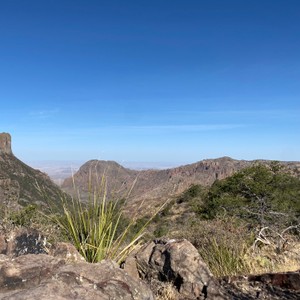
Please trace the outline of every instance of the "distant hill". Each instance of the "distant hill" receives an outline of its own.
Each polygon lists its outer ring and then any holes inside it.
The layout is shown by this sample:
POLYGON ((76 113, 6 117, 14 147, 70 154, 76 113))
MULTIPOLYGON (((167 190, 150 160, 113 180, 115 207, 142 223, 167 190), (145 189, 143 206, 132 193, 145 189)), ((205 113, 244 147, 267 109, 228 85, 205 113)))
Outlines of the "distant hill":
POLYGON ((52 201, 57 201, 62 194, 63 193, 59 187, 52 182, 46 174, 32 168, 27 165, 14 156, 11 149, 11 136, 7 133, 0 133, 0 205, 3 205, 11 207, 15 207, 20 204, 33 203, 42 204, 45 200, 44 195, 41 194, 40 189, 44 192, 48 199, 52 201))
MULTIPOLYGON (((221 180, 244 168, 258 161, 237 160, 227 157, 215 159, 208 159, 191 164, 169 169, 161 170, 145 170, 139 171, 128 169, 113 161, 92 160, 87 162, 74 174, 73 178, 69 178, 64 181, 62 185, 63 190, 74 195, 74 184, 81 193, 82 199, 87 199, 89 183, 95 186, 99 185, 102 176, 104 175, 107 181, 107 188, 108 196, 123 197, 129 193, 130 206, 135 207, 141 203, 141 201, 145 201, 144 204, 150 208, 154 205, 160 203, 166 199, 179 194, 183 192, 193 184, 199 184, 205 186, 209 186, 217 179, 221 180)), ((300 170, 300 162, 282 162, 294 175, 299 176, 300 170)), ((261 160, 260 162, 268 164, 270 161, 261 160)))
MULTIPOLYGON (((114 161, 110 161, 90 160, 81 166, 74 176, 69 178, 65 179, 61 187, 65 191, 71 194, 77 193, 76 189, 79 190, 83 199, 88 199, 89 189, 91 185, 98 188, 101 186, 101 182, 103 177, 106 179, 107 185, 106 191, 108 191, 109 195, 115 194, 116 196, 121 197, 125 196, 129 192, 132 185, 134 181, 140 172, 133 170, 125 168, 114 161)), ((102 191, 104 191, 104 187, 102 191)))

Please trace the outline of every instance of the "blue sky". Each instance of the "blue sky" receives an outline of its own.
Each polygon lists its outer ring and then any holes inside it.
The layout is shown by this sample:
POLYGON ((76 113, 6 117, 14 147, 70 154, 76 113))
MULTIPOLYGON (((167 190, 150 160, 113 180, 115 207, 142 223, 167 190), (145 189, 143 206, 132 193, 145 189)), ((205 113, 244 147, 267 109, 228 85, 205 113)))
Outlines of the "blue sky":
POLYGON ((253 159, 300 160, 300 1, 296 0, 134 0, 119 1, 47 0, 12 0, 0 2, 0 131, 11 133, 13 140, 13 150, 16 156, 25 161, 42 160, 79 160, 100 159, 121 161, 187 163, 209 158, 228 156, 239 159, 253 159))

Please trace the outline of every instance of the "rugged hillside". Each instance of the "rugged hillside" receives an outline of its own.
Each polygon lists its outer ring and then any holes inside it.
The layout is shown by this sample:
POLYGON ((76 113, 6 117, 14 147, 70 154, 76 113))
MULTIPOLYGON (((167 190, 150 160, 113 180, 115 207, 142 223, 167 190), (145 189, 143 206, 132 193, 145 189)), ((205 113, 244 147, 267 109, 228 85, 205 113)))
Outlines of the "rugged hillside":
POLYGON ((95 186, 100 184, 103 175, 107 181, 107 190, 110 194, 112 192, 119 196, 121 195, 125 196, 131 189, 130 198, 134 200, 147 199, 162 198, 180 193, 192 184, 197 183, 204 185, 211 185, 217 178, 221 179, 250 164, 250 162, 242 161, 237 161, 226 157, 221 159, 203 161, 193 164, 175 168, 163 170, 148 170, 138 171, 125 168, 117 163, 112 161, 107 161, 91 160, 84 164, 73 177, 66 179, 62 185, 63 189, 71 194, 74 190, 74 186, 83 193, 82 196, 85 196, 91 183, 95 186))
POLYGON ((132 185, 139 172, 125 168, 113 161, 107 161, 91 160, 86 163, 80 167, 73 177, 65 179, 62 185, 63 190, 71 194, 77 193, 79 189, 82 199, 86 199, 90 189, 91 189, 91 186, 96 187, 99 192, 107 191, 110 195, 115 194, 119 197, 126 197, 127 193, 129 192, 132 185), (104 177, 106 188, 102 185, 104 177))
MULTIPOLYGON (((103 175, 106 179, 107 183, 107 190, 109 197, 112 194, 117 197, 124 197, 130 192, 128 199, 133 207, 138 205, 141 201, 145 200, 145 204, 150 207, 166 199, 181 193, 193 184, 199 184, 205 186, 209 186, 217 179, 223 179, 244 168, 258 161, 235 160, 228 157, 224 157, 216 159, 207 159, 196 163, 170 169, 162 170, 148 170, 138 171, 125 168, 113 161, 109 161, 91 160, 84 164, 73 177, 65 180, 62 185, 63 190, 74 195, 74 185, 80 191, 82 199, 87 199, 88 188, 92 182, 92 186, 99 186, 103 175)), ((300 163, 292 162, 282 162, 293 174, 299 176, 300 167, 300 163)), ((268 165, 271 161, 259 161, 268 165)))
POLYGON ((11 149, 11 138, 9 134, 5 133, 0 133, 0 205, 15 207, 19 204, 34 203, 40 203, 45 201, 45 197, 41 194, 40 189, 45 192, 50 201, 55 201, 63 194, 59 187, 54 184, 46 174, 32 168, 27 165, 14 156, 11 149))
POLYGON ((142 197, 143 199, 156 198, 162 198, 179 194, 185 190, 192 184, 200 184, 206 186, 210 185, 217 179, 222 179, 233 174, 236 171, 248 166, 251 162, 243 161, 238 161, 227 157, 222 157, 224 158, 205 160, 196 163, 165 170, 148 170, 139 172, 139 174, 136 186, 133 190, 133 198, 138 198, 142 197))

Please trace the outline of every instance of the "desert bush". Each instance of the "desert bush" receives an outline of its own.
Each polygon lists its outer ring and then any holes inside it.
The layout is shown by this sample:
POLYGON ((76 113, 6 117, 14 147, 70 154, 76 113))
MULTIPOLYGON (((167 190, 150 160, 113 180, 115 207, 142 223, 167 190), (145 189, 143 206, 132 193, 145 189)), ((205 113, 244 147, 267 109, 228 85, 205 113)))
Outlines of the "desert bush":
POLYGON ((299 269, 300 259, 299 253, 300 249, 300 242, 299 235, 300 225, 296 225, 294 226, 290 226, 279 232, 271 228, 267 227, 262 228, 259 233, 255 235, 255 239, 247 254, 247 259, 253 273, 280 272, 295 271, 299 269))
POLYGON ((66 236, 52 219, 51 215, 47 214, 43 211, 44 207, 43 208, 35 204, 28 204, 28 202, 25 206, 11 207, 0 207, 0 215, 1 219, 0 224, 0 230, 4 232, 9 232, 15 229, 20 227, 36 229, 46 238, 48 243, 52 244, 61 241, 66 241, 67 237, 66 236))
POLYGON ((278 253, 278 248, 273 245, 272 243, 268 245, 264 244, 259 246, 254 249, 252 247, 248 250, 247 254, 246 259, 249 265, 251 272, 256 274, 260 273, 273 272, 281 272, 296 271, 299 269, 300 261, 299 252, 300 254, 300 242, 298 238, 293 235, 288 236, 284 237, 289 240, 282 249, 278 253))
POLYGON ((271 226, 280 229, 292 225, 298 224, 300 216, 300 180, 283 171, 281 167, 274 163, 269 166, 259 164, 245 169, 221 181, 216 181, 209 190, 207 194, 203 199, 199 212, 202 218, 211 219, 215 218, 220 214, 225 214, 238 217, 247 221, 250 226, 261 228, 267 226, 271 226))
POLYGON ((37 220, 38 209, 36 205, 30 204, 17 210, 12 210, 7 212, 6 215, 6 220, 12 223, 12 225, 19 226, 23 226, 25 227, 30 225, 37 220))
POLYGON ((205 189, 201 185, 193 184, 190 187, 180 195, 176 200, 177 203, 180 203, 192 201, 196 199, 198 199, 202 197, 205 189))
POLYGON ((197 249, 201 256, 215 276, 219 276, 245 274, 249 272, 248 264, 245 258, 246 251, 253 244, 253 238, 247 228, 246 224, 242 222, 237 218, 231 217, 218 218, 213 220, 201 220, 195 217, 195 218, 183 226, 180 232, 176 232, 172 237, 177 238, 187 238, 197 249))

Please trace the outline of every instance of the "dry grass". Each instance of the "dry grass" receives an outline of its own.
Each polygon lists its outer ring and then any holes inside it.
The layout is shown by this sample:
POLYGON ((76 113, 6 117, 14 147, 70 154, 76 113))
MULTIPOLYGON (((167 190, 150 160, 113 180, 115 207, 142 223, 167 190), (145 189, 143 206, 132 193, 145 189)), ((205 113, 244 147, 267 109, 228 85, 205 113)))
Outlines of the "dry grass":
POLYGON ((172 283, 168 282, 169 283, 164 283, 160 286, 159 290, 157 290, 155 294, 156 296, 156 300, 177 300, 179 299, 179 295, 177 291, 172 283))
POLYGON ((186 238, 197 248, 200 254, 215 276, 234 275, 257 274, 271 272, 283 272, 300 270, 300 241, 298 236, 286 232, 284 236, 272 235, 266 236, 270 242, 269 245, 261 243, 256 244, 255 250, 253 247, 254 242, 257 236, 253 231, 253 228, 248 228, 247 224, 234 217, 220 217, 210 221, 195 219, 187 222, 180 228, 168 235, 175 238, 186 238), (278 240, 284 238, 284 243, 278 240))
POLYGON ((174 234, 175 237, 188 239, 198 250, 201 256, 212 272, 217 277, 229 275, 240 275, 248 273, 249 271, 248 265, 245 263, 244 258, 245 253, 248 246, 245 240, 246 234, 246 228, 234 218, 230 217, 231 218, 226 218, 207 221, 197 220, 197 219, 191 224, 185 224, 181 231, 174 234))
POLYGON ((300 240, 297 241, 295 237, 291 237, 289 244, 285 248, 280 254, 272 247, 266 245, 260 248, 253 251, 253 249, 249 249, 245 259, 247 263, 252 274, 258 274, 270 272, 283 272, 296 271, 300 269, 300 240))
POLYGON ((230 275, 236 275, 245 274, 249 272, 249 268, 244 258, 246 251, 246 246, 243 244, 229 244, 219 239, 212 237, 206 237, 205 245, 199 247, 199 252, 202 257, 207 264, 211 271, 215 276, 220 277, 230 275))

